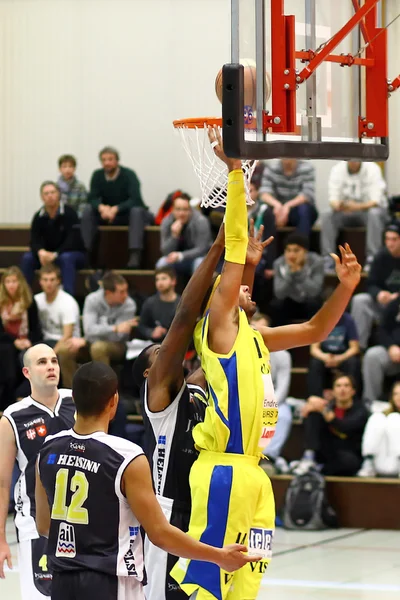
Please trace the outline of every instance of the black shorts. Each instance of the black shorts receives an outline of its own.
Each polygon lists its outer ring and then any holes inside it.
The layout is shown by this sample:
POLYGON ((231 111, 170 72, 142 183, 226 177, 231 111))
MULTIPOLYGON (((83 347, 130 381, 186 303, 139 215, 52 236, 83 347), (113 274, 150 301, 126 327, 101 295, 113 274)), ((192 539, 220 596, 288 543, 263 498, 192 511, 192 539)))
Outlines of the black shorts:
POLYGON ((144 600, 143 586, 135 578, 125 577, 119 577, 96 571, 90 570, 84 570, 80 571, 73 571, 53 572, 52 590, 51 597, 52 600, 118 600, 127 598, 134 600, 144 600))

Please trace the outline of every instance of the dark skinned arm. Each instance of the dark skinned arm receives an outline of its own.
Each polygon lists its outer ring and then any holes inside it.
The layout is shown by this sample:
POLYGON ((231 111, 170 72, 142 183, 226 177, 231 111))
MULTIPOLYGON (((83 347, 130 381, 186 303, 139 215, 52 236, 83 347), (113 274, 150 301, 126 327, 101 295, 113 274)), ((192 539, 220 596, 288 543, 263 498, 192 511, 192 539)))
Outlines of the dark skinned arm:
POLYGON ((204 260, 192 276, 183 293, 173 321, 165 339, 161 345, 157 359, 151 368, 147 379, 148 391, 147 399, 149 408, 152 412, 158 412, 164 410, 179 391, 184 381, 183 362, 187 348, 191 340, 196 322, 200 312, 201 306, 207 291, 212 281, 212 277, 224 248, 224 235, 222 226, 216 240, 204 260))

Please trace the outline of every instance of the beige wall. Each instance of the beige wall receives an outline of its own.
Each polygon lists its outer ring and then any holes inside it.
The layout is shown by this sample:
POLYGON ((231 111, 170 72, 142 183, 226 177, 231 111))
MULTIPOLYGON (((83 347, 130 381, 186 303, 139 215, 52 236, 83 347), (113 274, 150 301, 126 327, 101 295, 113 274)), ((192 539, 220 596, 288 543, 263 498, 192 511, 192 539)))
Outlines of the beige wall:
MULTIPOLYGON (((91 172, 98 167, 97 152, 103 145, 112 144, 120 150, 122 163, 135 169, 142 183, 144 200, 155 209, 168 192, 177 187, 182 187, 194 195, 199 193, 196 179, 171 125, 173 118, 219 113, 220 107, 214 93, 214 78, 221 64, 230 60, 230 0, 0 0, 0 223, 28 222, 39 205, 38 188, 43 180, 57 176, 57 157, 66 152, 75 154, 79 162, 78 175, 88 185, 91 172)), ((400 191, 399 142, 395 132, 399 130, 400 91, 391 98, 392 153, 387 168, 390 189, 400 191)), ((322 207, 325 201, 325 183, 331 164, 321 161, 317 163, 317 196, 322 207)), ((391 43, 390 70, 395 77, 400 70, 400 60, 394 44, 400 33, 400 20, 390 33, 391 43)), ((388 0, 390 15, 398 9, 397 0, 388 0)))

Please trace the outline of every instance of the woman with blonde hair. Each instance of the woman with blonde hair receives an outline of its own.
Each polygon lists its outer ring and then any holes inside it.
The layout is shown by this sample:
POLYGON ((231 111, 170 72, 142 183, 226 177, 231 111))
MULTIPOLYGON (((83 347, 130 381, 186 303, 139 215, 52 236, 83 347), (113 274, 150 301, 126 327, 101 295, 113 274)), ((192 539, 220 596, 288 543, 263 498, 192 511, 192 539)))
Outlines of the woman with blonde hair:
POLYGON ((4 271, 0 281, 0 408, 3 409, 15 400, 15 388, 21 377, 21 369, 20 354, 26 351, 31 346, 40 341, 42 336, 37 306, 30 289, 20 269, 14 265, 4 271))
POLYGON ((377 475, 389 477, 396 477, 400 476, 400 381, 396 381, 393 385, 390 396, 390 407, 384 412, 372 414, 369 418, 364 432, 362 444, 362 452, 364 459, 363 464, 357 476, 366 477, 374 477, 377 475))

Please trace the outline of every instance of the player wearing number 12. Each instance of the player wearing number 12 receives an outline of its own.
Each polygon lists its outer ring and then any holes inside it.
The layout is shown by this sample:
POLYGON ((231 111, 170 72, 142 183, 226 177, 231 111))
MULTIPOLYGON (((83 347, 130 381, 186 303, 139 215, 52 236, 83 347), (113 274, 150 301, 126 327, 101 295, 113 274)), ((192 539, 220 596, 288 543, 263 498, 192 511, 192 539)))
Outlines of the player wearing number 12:
POLYGON ((269 352, 305 345, 324 339, 333 328, 344 311, 359 280, 361 268, 348 246, 341 248, 342 262, 335 256, 337 272, 341 283, 321 310, 307 323, 274 328, 264 328, 259 332, 252 329, 247 319, 256 311, 251 298, 252 277, 246 271, 245 265, 253 264, 253 272, 261 257, 264 243, 248 239, 246 197, 241 160, 226 158, 218 130, 209 129, 209 136, 216 155, 227 164, 229 171, 225 220, 225 262, 220 281, 211 294, 208 311, 196 327, 195 342, 208 386, 208 404, 204 421, 193 429, 194 442, 200 453, 190 472, 192 508, 188 534, 203 542, 221 546, 238 541, 249 545, 249 553, 262 554, 260 562, 256 558, 231 576, 222 572, 213 565, 201 565, 195 560, 180 560, 170 572, 185 592, 198 600, 256 600, 262 578, 270 559, 275 516, 274 502, 270 480, 257 463, 273 435, 277 419, 277 404, 275 400, 269 365, 269 352))
POLYGON ((72 390, 77 412, 75 428, 48 437, 38 457, 36 481, 36 519, 38 531, 48 538, 47 555, 53 569, 52 600, 144 600, 143 586, 146 579, 143 561, 143 547, 140 526, 144 527, 151 542, 174 555, 194 558, 198 560, 214 562, 222 568, 232 571, 247 563, 250 559, 242 553, 248 549, 243 545, 235 544, 222 549, 199 543, 168 523, 155 496, 148 461, 140 447, 126 440, 106 434, 110 422, 114 417, 118 406, 117 377, 110 367, 98 362, 91 362, 82 366, 74 376, 72 390))

